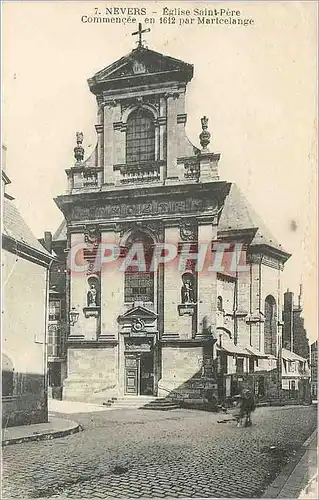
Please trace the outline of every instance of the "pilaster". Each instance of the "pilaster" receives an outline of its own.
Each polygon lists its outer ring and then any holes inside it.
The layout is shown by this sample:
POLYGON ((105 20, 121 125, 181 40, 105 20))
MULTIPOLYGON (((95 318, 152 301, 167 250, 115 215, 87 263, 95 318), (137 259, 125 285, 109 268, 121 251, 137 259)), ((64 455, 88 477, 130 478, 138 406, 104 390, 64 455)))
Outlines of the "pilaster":
MULTIPOLYGON (((105 262, 101 267, 101 335, 108 338, 113 337, 118 337, 118 326, 117 319, 122 310, 124 299, 124 272, 119 271, 120 263, 120 258, 112 262, 105 262)), ((108 231, 106 230, 101 232, 101 246, 110 244, 119 245, 120 235, 116 230, 108 231)))
POLYGON ((198 301, 197 322, 198 320, 197 331, 197 336, 208 335, 216 329, 216 313, 217 291, 217 282, 216 273, 208 271, 207 267, 208 259, 211 264, 211 244, 213 239, 216 239, 217 235, 217 226, 213 226, 212 223, 198 223, 198 251, 200 252, 201 247, 207 247, 206 261, 203 267, 203 269, 198 271, 198 294, 197 292, 198 301))
POLYGON ((113 123, 114 119, 113 118, 114 106, 111 102, 111 104, 106 104, 104 108, 104 184, 114 184, 113 164, 114 150, 113 123))
POLYGON ((167 179, 168 183, 177 182, 179 181, 179 176, 177 164, 177 136, 176 132, 177 124, 177 114, 178 104, 177 106, 178 94, 168 94, 167 99, 167 139, 167 179))
MULTIPOLYGON (((179 335, 178 324, 178 312, 177 307, 180 303, 180 293, 181 281, 180 274, 178 267, 177 259, 173 259, 175 260, 165 264, 164 271, 164 291, 165 289, 164 297, 164 335, 179 335)), ((165 228, 165 242, 177 246, 180 238, 179 228, 178 225, 165 228)))

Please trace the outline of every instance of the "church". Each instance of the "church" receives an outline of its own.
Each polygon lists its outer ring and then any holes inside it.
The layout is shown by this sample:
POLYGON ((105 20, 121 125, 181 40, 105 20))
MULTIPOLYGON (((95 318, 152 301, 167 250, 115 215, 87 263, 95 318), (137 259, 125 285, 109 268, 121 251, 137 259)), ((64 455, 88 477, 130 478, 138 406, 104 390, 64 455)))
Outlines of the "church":
POLYGON ((285 263, 290 256, 274 238, 235 184, 219 178, 220 154, 213 151, 210 143, 209 120, 205 115, 199 124, 199 147, 194 146, 185 134, 187 85, 193 79, 193 65, 146 48, 141 40, 143 30, 139 25, 137 46, 127 55, 105 67, 88 80, 89 90, 96 96, 97 116, 96 128, 97 143, 93 154, 86 159, 82 133, 76 133, 75 163, 66 169, 67 192, 54 199, 65 219, 53 237, 52 246, 63 269, 64 287, 62 295, 51 289, 50 298, 53 319, 55 307, 64 309, 67 327, 64 354, 50 360, 58 370, 65 399, 103 403, 117 398, 150 396, 188 402, 203 400, 209 392, 215 401, 224 401, 249 384, 259 398, 277 396, 281 386, 282 299, 281 278, 285 263), (213 256, 218 244, 231 250, 238 244, 245 250, 246 271, 230 270, 228 265, 212 271, 201 271, 196 264, 196 255, 204 244, 213 256), (152 268, 154 250, 163 243, 176 247, 176 257, 183 258, 187 265, 182 269, 174 261, 152 268), (119 248, 117 264, 98 267, 94 265, 101 243, 119 248), (118 262, 124 262, 134 245, 142 245, 146 255, 143 269, 135 260, 120 268, 118 262), (82 249, 80 261, 86 263, 85 271, 69 270, 65 259, 74 248, 82 249))

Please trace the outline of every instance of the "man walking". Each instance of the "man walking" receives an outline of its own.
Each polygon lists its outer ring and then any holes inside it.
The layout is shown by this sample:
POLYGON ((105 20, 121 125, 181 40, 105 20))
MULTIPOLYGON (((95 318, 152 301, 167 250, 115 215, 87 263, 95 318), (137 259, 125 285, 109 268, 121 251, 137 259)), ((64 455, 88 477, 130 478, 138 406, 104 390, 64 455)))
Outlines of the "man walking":
POLYGON ((252 425, 251 417, 251 413, 255 410, 256 406, 255 401, 253 394, 249 389, 244 389, 242 395, 241 404, 242 414, 245 419, 244 426, 247 427, 252 425))

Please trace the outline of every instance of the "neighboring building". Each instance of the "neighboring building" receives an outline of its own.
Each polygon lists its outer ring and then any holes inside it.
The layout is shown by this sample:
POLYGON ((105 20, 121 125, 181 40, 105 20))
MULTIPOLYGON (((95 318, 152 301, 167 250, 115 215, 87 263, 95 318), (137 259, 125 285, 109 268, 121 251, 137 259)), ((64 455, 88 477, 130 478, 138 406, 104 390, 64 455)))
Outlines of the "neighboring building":
MULTIPOLYGON (((68 320, 66 313, 66 267, 64 245, 55 240, 55 234, 52 239, 51 232, 45 232, 44 237, 41 242, 48 252, 52 253, 56 259, 53 263, 50 270, 49 302, 48 319, 47 351, 48 369, 48 379, 49 397, 60 399, 62 398, 62 391, 63 381, 66 377, 66 340, 68 320)), ((59 228, 57 233, 61 234, 59 228)))
POLYGON ((283 348, 282 351, 282 388, 284 397, 291 399, 298 399, 308 401, 310 400, 310 386, 309 382, 310 378, 310 374, 309 361, 295 353, 283 348))
POLYGON ((304 319, 302 316, 303 309, 302 304, 302 285, 300 285, 300 291, 298 297, 298 303, 294 305, 294 294, 288 290, 284 294, 284 298, 283 319, 284 323, 283 332, 283 347, 291 351, 308 360, 310 359, 309 342, 306 330, 304 327, 304 319))
MULTIPOLYGON (((67 337, 67 373, 62 375, 64 398, 76 400, 107 401, 110 397, 147 395, 194 399, 202 399, 208 389, 220 401, 232 396, 248 383, 260 398, 277 397, 281 389, 281 363, 277 363, 281 350, 282 272, 289 255, 269 232, 236 185, 219 179, 218 166, 220 154, 209 151, 208 119, 203 117, 199 148, 190 143, 185 133, 187 117, 185 105, 186 88, 193 75, 193 66, 143 47, 141 43, 131 53, 98 72, 87 82, 97 101, 97 145, 93 154, 84 161, 83 135, 78 132, 74 166, 67 169, 68 191, 55 200, 66 219, 53 237, 52 245, 60 259, 61 270, 65 270, 67 251, 79 245, 86 245, 83 258, 88 267, 86 271, 66 273, 65 291, 59 288, 57 297, 65 299, 66 309, 64 319, 73 314, 67 337), (214 242, 246 245, 248 266, 246 272, 197 272, 195 255, 199 244, 207 244, 216 257, 214 242), (101 242, 117 244, 121 249, 118 261, 124 262, 135 244, 142 243, 146 252, 144 271, 132 265, 124 273, 109 265, 93 270, 92 266, 101 242), (154 273, 150 265, 156 243, 167 242, 176 246, 179 258, 183 255, 187 261, 186 271, 180 271, 177 265, 160 266, 154 273)), ((55 279, 52 274, 50 300, 54 301, 53 284, 55 279)))
POLYGON ((3 306, 2 311, 2 423, 4 427, 9 426, 43 422, 47 422, 46 363, 45 343, 46 339, 46 325, 48 270, 52 261, 52 257, 40 244, 30 230, 12 201, 13 197, 6 193, 6 186, 10 181, 6 173, 2 171, 3 193, 2 274, 3 306))
POLYGON ((317 339, 315 342, 311 344, 310 350, 311 354, 311 359, 310 363, 311 371, 311 395, 313 399, 317 399, 317 395, 318 373, 318 344, 317 339))

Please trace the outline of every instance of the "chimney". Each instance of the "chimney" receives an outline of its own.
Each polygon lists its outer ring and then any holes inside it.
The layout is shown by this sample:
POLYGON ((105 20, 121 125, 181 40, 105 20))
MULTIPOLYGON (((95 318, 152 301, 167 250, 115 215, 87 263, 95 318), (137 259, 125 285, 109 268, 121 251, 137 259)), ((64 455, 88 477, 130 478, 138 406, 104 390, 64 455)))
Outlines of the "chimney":
POLYGON ((298 309, 302 310, 303 298, 302 294, 303 296, 302 284, 300 284, 298 299, 298 309))
POLYGON ((43 242, 44 246, 49 253, 52 253, 52 233, 49 231, 45 231, 44 234, 44 240, 43 242))

